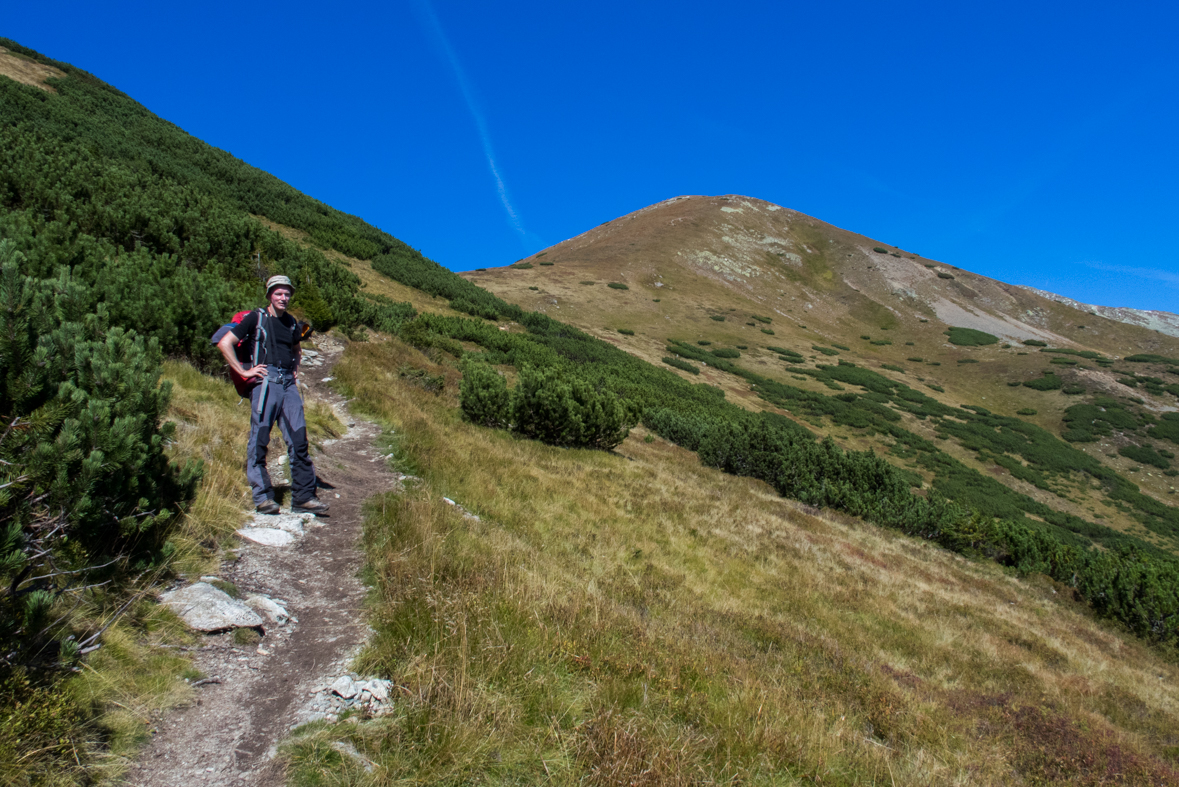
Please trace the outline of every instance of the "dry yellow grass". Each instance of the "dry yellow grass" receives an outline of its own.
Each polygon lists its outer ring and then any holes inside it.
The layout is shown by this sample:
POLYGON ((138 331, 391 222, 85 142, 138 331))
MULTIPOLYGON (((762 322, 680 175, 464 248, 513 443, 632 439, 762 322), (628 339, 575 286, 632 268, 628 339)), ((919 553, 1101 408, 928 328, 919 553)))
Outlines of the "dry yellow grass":
POLYGON ((357 406, 391 425, 398 456, 424 479, 407 494, 376 499, 365 532, 374 587, 372 618, 377 634, 360 661, 395 680, 403 695, 394 716, 306 728, 286 749, 295 784, 510 783, 602 784, 1179 784, 1179 670, 1169 659, 1098 621, 1045 580, 1026 580, 851 519, 825 515, 777 497, 764 484, 703 469, 693 455, 637 430, 614 454, 557 449, 463 423, 456 412, 457 372, 393 341, 351 346, 335 373, 357 406), (440 398, 398 382, 388 370, 404 363, 447 376, 447 392, 440 398), (366 772, 331 746, 344 739, 377 766, 366 772), (451 498, 480 516, 468 519, 442 498, 451 498))
POLYGON ((42 64, 23 56, 10 52, 5 47, 0 47, 0 76, 6 76, 18 82, 35 87, 47 92, 56 93, 56 90, 44 81, 50 78, 64 78, 67 74, 54 67, 42 64))

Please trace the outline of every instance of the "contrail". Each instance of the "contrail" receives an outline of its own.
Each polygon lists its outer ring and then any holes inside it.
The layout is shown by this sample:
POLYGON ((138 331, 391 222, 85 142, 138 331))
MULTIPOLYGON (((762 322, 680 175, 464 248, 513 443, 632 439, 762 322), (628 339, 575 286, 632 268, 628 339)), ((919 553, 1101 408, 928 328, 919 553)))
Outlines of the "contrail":
POLYGON ((472 90, 456 54, 450 44, 428 0, 418 0, 418 5, 436 42, 446 56, 467 107, 475 123, 489 167, 496 183, 498 194, 512 226, 520 236, 522 242, 527 242, 527 234, 516 211, 510 201, 506 186, 497 166, 486 121, 479 109, 472 90))

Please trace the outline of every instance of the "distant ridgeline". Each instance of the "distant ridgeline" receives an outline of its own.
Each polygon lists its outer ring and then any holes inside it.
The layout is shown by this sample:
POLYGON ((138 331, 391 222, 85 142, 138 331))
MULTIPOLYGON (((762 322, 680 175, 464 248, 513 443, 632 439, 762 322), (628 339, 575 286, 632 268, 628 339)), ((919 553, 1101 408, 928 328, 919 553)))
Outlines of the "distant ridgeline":
MULTIPOLYGON (((783 495, 838 510, 1028 572, 1042 572, 1072 587, 1098 610, 1154 641, 1179 644, 1179 564, 1173 556, 1138 539, 1050 508, 967 467, 899 425, 898 409, 932 420, 941 432, 1031 483, 1050 489, 1053 477, 1073 471, 1087 473, 1150 529, 1179 545, 1179 511, 1141 494, 1137 487, 1044 430, 982 409, 957 410, 869 370, 844 363, 803 371, 842 391, 829 397, 778 383, 692 345, 673 341, 667 351, 684 368, 693 360, 741 376, 766 400, 798 414, 892 435, 894 453, 914 457, 937 477, 927 497, 911 492, 920 480, 869 452, 847 452, 782 415, 749 412, 726 401, 719 388, 692 383, 542 314, 525 312, 432 262, 394 238, 311 198, 190 136, 89 75, 1 39, 0 45, 66 71, 56 96, 0 78, 0 238, 9 239, 0 256, 5 267, 0 329, 24 338, 1 345, 0 418, 40 418, 45 439, 75 432, 81 405, 66 393, 92 386, 84 363, 41 378, 35 360, 52 331, 94 349, 118 327, 137 332, 104 352, 153 370, 161 353, 211 359, 206 338, 228 313, 256 301, 261 276, 282 269, 300 284, 295 305, 357 336, 366 325, 465 359, 464 408, 479 423, 520 426, 523 410, 544 399, 535 389, 509 396, 486 365, 512 364, 532 386, 560 385, 581 414, 598 412, 594 428, 549 428, 529 410, 529 434, 560 443, 608 446, 634 412, 654 433, 697 452, 708 465, 765 480, 783 495), (263 227, 250 213, 302 230, 318 245, 371 261, 375 271, 447 301, 469 317, 415 316, 409 306, 367 296, 349 270, 263 227), (21 298, 39 303, 38 329, 25 327, 21 298), (518 322, 527 332, 500 331, 498 321, 518 322), (460 340, 480 345, 482 352, 464 352, 460 340), (613 397, 626 401, 625 412, 610 408, 613 397)), ((166 511, 181 507, 193 477, 173 468, 168 488, 145 495, 116 486, 104 508, 123 517, 103 532, 123 534, 103 550, 101 539, 81 561, 112 553, 147 561, 166 555, 166 511), (130 524, 143 511, 158 512, 145 535, 130 524)), ((68 484, 106 494, 85 457, 103 446, 86 439, 27 473, 31 461, 7 440, 0 444, 0 484, 28 474, 0 503, 3 521, 26 527, 40 514, 32 501, 54 467, 65 467, 68 484)), ((148 458, 162 455, 159 405, 151 405, 135 441, 148 458)), ((9 631, 28 629, 26 614, 6 600, 9 631)), ((23 558, 2 563, 5 584, 22 569, 23 558)), ((1 545, 0 557, 29 549, 19 538, 1 545)), ((135 383, 143 396, 159 373, 135 383)))

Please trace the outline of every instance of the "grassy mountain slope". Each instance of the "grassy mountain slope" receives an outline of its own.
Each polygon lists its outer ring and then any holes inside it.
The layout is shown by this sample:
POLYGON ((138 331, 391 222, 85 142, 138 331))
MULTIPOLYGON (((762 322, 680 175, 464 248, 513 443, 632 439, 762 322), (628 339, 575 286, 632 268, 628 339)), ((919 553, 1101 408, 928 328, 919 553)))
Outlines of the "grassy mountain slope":
MULTIPOLYGON (((943 327, 910 320, 840 283, 815 234, 771 241, 783 292, 798 270, 815 271, 805 323, 780 296, 773 310, 736 286, 754 271, 655 272, 645 285, 617 269, 564 282, 568 292, 592 291, 613 308, 584 314, 586 331, 625 327, 613 345, 541 312, 526 311, 441 268, 395 240, 194 139, 85 73, 3 41, 9 51, 66 75, 47 79, 55 93, 0 77, 0 231, 10 276, 57 298, 56 281, 78 283, 54 314, 65 325, 135 329, 171 355, 207 359, 203 339, 227 314, 257 298, 259 276, 278 270, 298 276, 304 312, 321 314, 359 339, 369 327, 387 341, 351 344, 338 373, 346 392, 392 427, 398 461, 425 479, 416 493, 374 501, 367 533, 376 637, 364 661, 397 681, 404 699, 395 716, 314 727, 291 744, 293 778, 305 783, 381 783, 400 778, 437 782, 663 784, 839 782, 1108 783, 1174 783, 1178 726, 1173 660, 1179 572, 1163 551, 1029 498, 996 520, 962 507, 994 491, 957 466, 982 452, 1047 495, 1087 474, 1124 507, 1126 525, 1168 547, 1170 511, 1069 453, 1063 470, 1041 434, 902 384, 956 386, 956 377, 881 369, 907 335, 935 342, 943 327), (556 448, 462 421, 459 404, 460 360, 516 377, 530 366, 623 399, 653 426, 635 432, 615 454, 556 448), (616 324, 620 304, 661 306, 694 286, 694 299, 640 323, 616 324), (833 424, 852 447, 887 443, 896 467, 813 439, 833 424), (363 772, 330 745, 348 739, 378 766, 363 772), (661 363, 673 355, 735 393, 731 395, 661 363), (1032 578, 937 548, 928 541, 1005 563, 1032 578), (835 331, 867 325, 854 356, 835 331), (741 386, 742 401, 790 417, 753 416, 730 401, 741 386), (1008 436, 1028 467, 1001 453, 989 435, 1008 436), (811 324, 811 313, 838 304, 848 313, 811 324), (786 323, 807 325, 802 341, 784 341, 786 323), (442 497, 456 499, 482 517, 467 520, 442 497), (782 498, 781 492, 828 507, 826 512, 782 498), (750 356, 711 355, 722 344, 750 356), (654 367, 630 352, 645 345, 654 367)), ((170 411, 190 437, 202 430, 200 402, 233 400, 226 384, 173 365, 178 386, 199 393, 170 411)), ((938 349, 1039 376, 1051 356, 992 346, 938 349)), ((1165 362, 1147 359, 1132 414, 1137 433, 1167 426, 1139 420, 1161 396, 1165 362)), ((161 515, 156 577, 166 573, 184 526, 161 515)), ((35 698, 69 697, 73 679, 41 675, 35 698)), ((123 601, 116 586, 78 591, 108 614, 123 601)), ((540 255, 532 267, 502 276, 565 274, 540 255)), ((146 612, 126 621, 129 639, 151 635, 146 612)), ((1054 348, 1068 332, 1053 311, 1045 320, 1054 348)), ((70 761, 71 750, 52 748, 42 774, 70 761)), ((104 699, 69 706, 81 724, 104 699)), ((26 758, 0 739, 0 765, 26 758)), ((18 681, 6 681, 8 708, 23 700, 18 681)), ((202 450, 226 443, 210 426, 202 450)), ((0 315, 12 325, 19 311, 4 303, 0 315)), ((638 243, 610 230, 619 250, 638 243)), ((39 717, 47 735, 62 720, 39 717)), ((95 620, 70 623, 90 634, 95 620)))
POLYGON ((448 357, 393 341, 351 346, 335 372, 352 404, 391 426, 397 460, 421 479, 411 492, 375 499, 365 541, 375 584, 371 610, 376 634, 360 662, 400 686, 399 712, 390 717, 312 724, 297 732, 284 749, 294 784, 357 783, 673 785, 748 784, 1179 784, 1175 663, 1097 621, 1055 583, 1018 579, 989 563, 965 560, 930 545, 784 499, 765 484, 702 467, 693 454, 637 429, 614 453, 555 448, 463 422, 456 414, 459 375, 448 357), (374 767, 368 774, 339 754, 341 743, 357 749, 374 767), (442 393, 416 385, 414 371, 445 380, 442 393))
MULTIPOLYGON (((1081 312, 1035 294, 891 247, 764 201, 741 197, 682 197, 653 205, 595 228, 514 265, 464 274, 468 279, 519 305, 558 317, 655 364, 668 355, 667 339, 713 343, 705 349, 742 347, 740 365, 767 377, 819 395, 833 394, 823 379, 801 378, 804 369, 845 360, 864 366, 952 407, 980 406, 997 414, 1018 418, 1059 436, 1070 429, 1063 419, 1070 407, 1102 397, 1138 415, 1134 429, 1113 430, 1096 441, 1071 443, 1058 449, 1084 451, 1091 460, 1129 478, 1154 500, 1171 505, 1175 486, 1170 467, 1145 466, 1117 452, 1135 445, 1166 452, 1176 447, 1161 430, 1152 435, 1146 425, 1179 406, 1179 380, 1172 365, 1112 361, 1144 353, 1179 358, 1179 339, 1081 312), (983 331, 999 340, 988 346, 958 346, 945 333, 950 326, 983 331), (1040 379, 1046 371, 1055 372, 1058 390, 1039 391, 1020 384, 1040 379), (792 364, 772 348, 784 348, 802 355, 792 364), (1099 362, 1069 354, 1042 351, 1100 354, 1099 362), (1163 383, 1147 387, 1141 377, 1163 383)), ((957 460, 1054 509, 1099 522, 1173 549, 1174 532, 1151 528, 1074 470, 1057 476, 1056 482, 1038 483, 993 456, 1003 451, 974 452, 952 438, 941 447, 957 460)), ((758 410, 770 404, 754 395, 749 382, 710 365, 697 378, 724 388, 730 400, 758 410)), ((895 438, 823 420, 821 428, 849 447, 888 449, 895 438)), ((927 420, 905 415, 904 427, 927 440, 939 433, 927 420)), ((814 425, 801 408, 787 408, 814 425)), ((928 483, 934 474, 916 466, 928 483)))

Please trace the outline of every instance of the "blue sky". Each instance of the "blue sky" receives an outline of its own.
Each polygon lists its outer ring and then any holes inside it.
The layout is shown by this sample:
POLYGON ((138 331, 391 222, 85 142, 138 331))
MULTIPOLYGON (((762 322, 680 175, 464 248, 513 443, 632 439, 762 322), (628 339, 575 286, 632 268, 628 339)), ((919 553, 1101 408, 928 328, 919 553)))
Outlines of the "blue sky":
POLYGON ((1008 282, 1044 288, 1088 303, 1179 311, 1179 68, 1177 4, 868 2, 703 4, 604 0, 591 4, 426 0, 380 3, 84 3, 65 0, 52 5, 10 4, 0 21, 0 34, 94 73, 163 117, 337 208, 359 215, 454 270, 503 265, 627 212, 679 194, 742 194, 769 200, 890 244, 1008 282))

